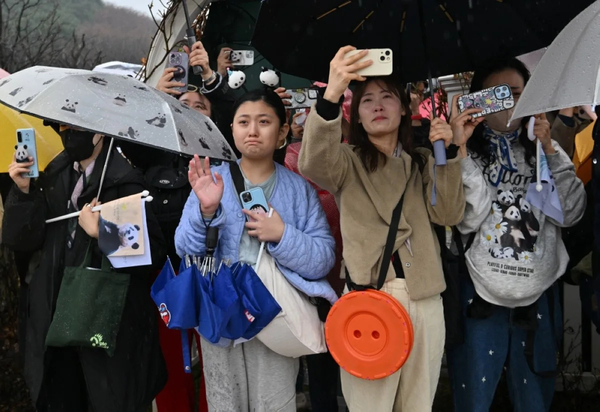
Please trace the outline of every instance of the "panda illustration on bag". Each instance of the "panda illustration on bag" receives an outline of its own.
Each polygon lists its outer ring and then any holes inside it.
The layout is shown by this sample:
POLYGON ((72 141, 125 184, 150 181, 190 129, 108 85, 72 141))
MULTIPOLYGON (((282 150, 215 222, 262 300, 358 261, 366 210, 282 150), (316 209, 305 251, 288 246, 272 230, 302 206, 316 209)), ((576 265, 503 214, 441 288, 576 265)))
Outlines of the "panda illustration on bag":
POLYGON ((136 250, 140 247, 138 242, 140 227, 129 223, 118 225, 115 223, 105 220, 100 215, 99 224, 99 245, 104 253, 108 256, 112 255, 120 249, 125 248, 130 248, 136 250))

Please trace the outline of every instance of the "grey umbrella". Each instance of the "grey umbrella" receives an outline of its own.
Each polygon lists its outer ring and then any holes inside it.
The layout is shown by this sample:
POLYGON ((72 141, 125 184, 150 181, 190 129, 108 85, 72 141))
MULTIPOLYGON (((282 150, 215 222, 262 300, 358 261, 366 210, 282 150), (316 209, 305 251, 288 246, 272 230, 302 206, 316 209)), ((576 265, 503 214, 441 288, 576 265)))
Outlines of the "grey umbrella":
POLYGON ((205 156, 230 161, 235 159, 234 152, 211 119, 181 103, 176 99, 127 76, 71 69, 36 66, 15 73, 0 81, 0 102, 22 112, 51 121, 84 129, 105 135, 183 154, 205 156))

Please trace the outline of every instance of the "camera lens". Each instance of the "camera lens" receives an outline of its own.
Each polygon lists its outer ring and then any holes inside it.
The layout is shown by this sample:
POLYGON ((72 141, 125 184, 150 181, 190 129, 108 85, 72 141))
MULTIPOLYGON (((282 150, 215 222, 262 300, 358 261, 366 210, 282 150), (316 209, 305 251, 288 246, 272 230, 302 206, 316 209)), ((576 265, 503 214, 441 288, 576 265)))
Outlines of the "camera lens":
POLYGON ((247 203, 251 202, 252 201, 252 197, 250 193, 245 193, 241 196, 243 197, 243 201, 247 203))
POLYGON ((22 143, 22 136, 21 132, 17 132, 18 143, 22 143))
POLYGON ((385 61, 385 56, 381 56, 380 59, 381 61, 385 61))
POLYGON ((385 50, 385 55, 388 56, 390 55, 390 51, 388 49, 386 52, 385 50))

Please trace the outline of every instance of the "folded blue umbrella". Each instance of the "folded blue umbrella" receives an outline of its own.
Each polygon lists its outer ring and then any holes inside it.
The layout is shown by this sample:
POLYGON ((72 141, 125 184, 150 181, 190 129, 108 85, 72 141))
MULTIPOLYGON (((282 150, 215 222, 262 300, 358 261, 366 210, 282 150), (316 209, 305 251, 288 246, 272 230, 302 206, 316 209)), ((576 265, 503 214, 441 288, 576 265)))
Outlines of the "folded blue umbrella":
POLYGON ((217 273, 213 277, 211 285, 212 287, 212 301, 223 310, 223 322, 220 329, 222 337, 231 340, 239 339, 246 332, 252 321, 245 315, 245 307, 243 303, 243 298, 240 294, 234 279, 231 269, 226 265, 222 264, 217 273))
POLYGON ((186 373, 191 373, 191 360, 188 337, 188 329, 195 328, 198 324, 198 315, 200 299, 196 277, 197 267, 194 272, 195 265, 186 269, 183 263, 177 276, 168 257, 165 265, 157 277, 151 288, 151 296, 158 308, 161 318, 169 329, 181 329, 182 348, 184 363, 184 369, 186 373))
POLYGON ((244 339, 249 340, 253 338, 277 316, 281 312, 281 308, 269 291, 264 285, 252 267, 249 265, 238 262, 231 267, 235 282, 241 297, 242 305, 244 310, 242 314, 250 323, 250 324, 242 336, 244 339))
POLYGON ((188 270, 181 271, 177 276, 168 257, 165 265, 157 277, 151 288, 151 296, 158 308, 161 318, 169 329, 187 329, 194 328, 197 324, 198 301, 195 283, 194 274, 188 270))

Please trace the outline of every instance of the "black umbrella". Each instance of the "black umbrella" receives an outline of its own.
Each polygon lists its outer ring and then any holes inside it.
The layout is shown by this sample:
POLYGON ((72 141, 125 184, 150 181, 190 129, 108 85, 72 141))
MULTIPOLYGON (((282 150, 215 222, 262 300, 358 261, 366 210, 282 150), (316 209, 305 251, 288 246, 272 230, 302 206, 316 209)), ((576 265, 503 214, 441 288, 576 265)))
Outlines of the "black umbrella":
POLYGON ((549 45, 566 24, 594 0, 459 0, 446 1, 434 0, 305 0, 301 2, 285 0, 265 0, 260 11, 252 43, 280 71, 314 80, 326 81, 329 69, 328 63, 340 47, 350 44, 359 48, 392 48, 394 55, 394 72, 406 81, 426 80, 430 70, 434 77, 472 70, 486 60, 502 55, 517 56, 549 45), (423 44, 426 33, 428 48, 423 44))

